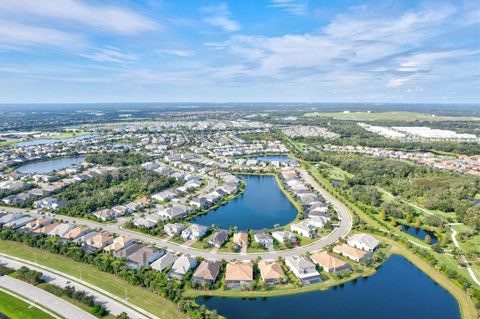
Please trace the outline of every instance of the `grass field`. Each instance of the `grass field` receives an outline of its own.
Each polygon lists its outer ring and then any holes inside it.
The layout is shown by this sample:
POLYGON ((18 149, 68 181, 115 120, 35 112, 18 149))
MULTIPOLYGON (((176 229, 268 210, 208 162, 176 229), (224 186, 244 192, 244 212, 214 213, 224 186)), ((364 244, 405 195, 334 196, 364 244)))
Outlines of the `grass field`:
POLYGON ((4 292, 0 290, 0 312, 13 319, 53 319, 53 317, 39 309, 31 306, 31 305, 4 292))
POLYGON ((7 139, 3 141, 0 141, 0 147, 5 147, 13 144, 19 141, 18 139, 7 139))
POLYGON ((387 120, 394 121, 480 121, 480 118, 476 117, 461 117, 443 116, 439 116, 414 112, 351 112, 347 113, 341 112, 315 112, 313 113, 306 113, 304 117, 322 117, 331 118, 339 120, 369 121, 387 120))
POLYGON ((80 278, 80 270, 82 279, 87 282, 118 296, 124 299, 126 290, 129 302, 162 318, 187 318, 184 314, 180 312, 176 305, 162 297, 156 295, 152 292, 146 289, 128 284, 127 282, 111 274, 100 271, 93 266, 71 260, 70 258, 49 253, 43 250, 32 248, 20 243, 7 241, 0 241, 0 252, 34 262, 36 253, 38 263, 69 275, 80 278))

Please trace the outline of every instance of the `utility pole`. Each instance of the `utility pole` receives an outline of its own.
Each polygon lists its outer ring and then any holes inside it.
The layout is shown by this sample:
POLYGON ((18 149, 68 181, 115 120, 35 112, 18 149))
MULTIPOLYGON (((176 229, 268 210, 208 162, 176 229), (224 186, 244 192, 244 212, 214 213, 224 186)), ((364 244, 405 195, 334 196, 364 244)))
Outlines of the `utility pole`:
POLYGON ((125 300, 128 300, 128 296, 126 287, 124 287, 125 289, 125 300))

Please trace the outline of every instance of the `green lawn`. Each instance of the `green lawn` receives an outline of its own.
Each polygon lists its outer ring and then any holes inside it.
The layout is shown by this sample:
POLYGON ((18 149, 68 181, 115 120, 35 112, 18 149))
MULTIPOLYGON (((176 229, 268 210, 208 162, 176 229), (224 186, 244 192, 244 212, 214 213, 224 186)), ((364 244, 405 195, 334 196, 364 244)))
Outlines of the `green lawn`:
POLYGON ((43 250, 32 248, 20 243, 7 241, 0 241, 0 252, 34 262, 36 253, 38 263, 45 266, 52 268, 69 275, 79 278, 81 273, 83 280, 120 297, 125 298, 125 289, 127 292, 129 302, 152 313, 153 314, 162 318, 186 318, 186 315, 180 312, 176 305, 162 297, 156 295, 152 292, 143 288, 131 285, 114 275, 100 271, 93 266, 86 264, 74 261, 67 257, 49 253, 43 250))
POLYGON ((4 141, 0 141, 0 147, 3 147, 8 146, 15 143, 19 141, 18 139, 7 139, 4 141))
POLYGON ((0 312, 13 319, 53 319, 53 317, 48 314, 37 308, 33 307, 27 303, 8 294, 0 290, 0 312))

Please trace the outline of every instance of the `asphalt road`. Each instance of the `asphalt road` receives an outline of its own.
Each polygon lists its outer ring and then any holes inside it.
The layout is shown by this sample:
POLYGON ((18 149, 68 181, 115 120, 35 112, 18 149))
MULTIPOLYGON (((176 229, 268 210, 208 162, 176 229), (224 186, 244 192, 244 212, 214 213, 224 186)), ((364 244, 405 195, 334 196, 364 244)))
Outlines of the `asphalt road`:
MULTIPOLYGON (((43 273, 44 278, 46 282, 62 287, 71 286, 75 287, 76 290, 87 292, 88 294, 93 295, 97 303, 102 304, 112 315, 117 315, 125 311, 131 319, 159 319, 159 318, 129 303, 123 299, 119 302, 120 298, 98 288, 77 278, 59 272, 48 267, 42 266, 17 258, 1 254, 0 255, 0 263, 4 264, 8 267, 15 269, 25 266, 29 268, 43 273)), ((79 317, 69 315, 64 318, 97 318, 92 316, 86 317, 79 317)), ((20 294, 30 299, 35 300, 28 295, 18 292, 20 294)), ((49 303, 38 302, 50 308, 49 303)), ((52 308, 52 310, 62 315, 63 314, 52 308)), ((7 288, 16 292, 16 291, 5 286, 7 288)), ((0 286, 2 286, 1 280, 0 282, 0 286)), ((40 291, 44 292, 43 290, 39 289, 40 291)))
MULTIPOLYGON (((122 219, 113 224, 99 223, 83 219, 60 215, 56 215, 55 217, 62 220, 88 226, 92 229, 102 229, 114 233, 131 236, 147 243, 154 244, 158 246, 177 253, 185 254, 210 260, 253 260, 259 257, 266 259, 276 259, 279 257, 284 257, 318 251, 344 237, 350 232, 352 225, 352 218, 347 207, 318 185, 310 175, 305 170, 300 169, 301 176, 307 184, 309 184, 329 203, 337 210, 340 219, 339 226, 330 234, 309 245, 297 247, 289 250, 275 251, 269 251, 254 253, 212 252, 189 247, 162 239, 139 233, 131 230, 124 229, 120 226, 126 221, 122 219)), ((31 213, 32 216, 39 217, 43 215, 31 213)))
POLYGON ((65 318, 88 319, 95 319, 98 318, 66 301, 50 293, 25 282, 8 276, 2 276, 0 279, 0 286, 9 290, 17 294, 33 301, 49 309, 65 318))

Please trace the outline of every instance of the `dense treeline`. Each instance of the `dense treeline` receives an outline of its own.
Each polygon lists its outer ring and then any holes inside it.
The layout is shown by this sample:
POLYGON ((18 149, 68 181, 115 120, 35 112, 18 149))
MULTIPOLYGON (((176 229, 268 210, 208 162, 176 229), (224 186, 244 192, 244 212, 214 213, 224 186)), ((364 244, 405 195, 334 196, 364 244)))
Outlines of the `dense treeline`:
POLYGON ((395 196, 400 196, 407 200, 416 202, 428 209, 457 213, 458 220, 475 229, 480 229, 480 207, 471 200, 480 192, 480 178, 471 175, 450 173, 399 160, 379 158, 357 154, 344 154, 324 152, 312 152, 304 155, 307 160, 327 162, 344 170, 354 175, 353 177, 348 179, 343 187, 351 190, 351 195, 355 200, 359 200, 366 204, 378 207, 381 202, 381 194, 373 188, 368 186, 378 186, 390 192, 395 196))
POLYGON ((175 183, 175 179, 170 177, 161 176, 160 174, 137 167, 133 168, 122 168, 117 172, 113 172, 100 175, 94 177, 90 180, 80 183, 71 185, 56 196, 60 199, 66 201, 66 205, 58 211, 58 213, 73 216, 84 216, 94 211, 104 208, 109 208, 113 206, 135 200, 140 197, 172 187, 175 183))
POLYGON ((127 266, 124 259, 118 259, 109 254, 98 252, 91 252, 87 253, 78 245, 72 242, 64 241, 56 237, 48 237, 44 235, 34 233, 18 231, 11 229, 0 229, 0 240, 8 240, 21 242, 31 247, 39 248, 57 254, 67 256, 78 262, 83 262, 92 265, 101 271, 113 274, 121 278, 132 285, 144 287, 149 289, 156 294, 161 296, 177 304, 180 310, 187 314, 191 319, 197 319, 218 318, 215 312, 210 312, 203 306, 196 304, 193 300, 182 298, 181 293, 184 284, 178 281, 169 279, 166 273, 160 272, 153 270, 149 267, 144 267, 139 270, 132 269, 127 266))
POLYGON ((108 153, 90 154, 86 156, 85 161, 91 163, 107 166, 116 166, 120 167, 125 166, 138 165, 149 161, 150 159, 148 156, 140 153, 129 151, 126 151, 118 153, 108 153))
POLYGON ((43 282, 42 275, 42 273, 34 270, 32 270, 24 266, 20 267, 15 273, 15 277, 21 280, 33 285, 37 285, 43 282))

